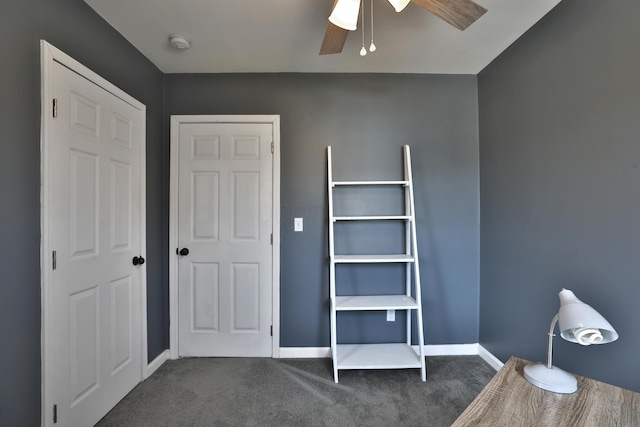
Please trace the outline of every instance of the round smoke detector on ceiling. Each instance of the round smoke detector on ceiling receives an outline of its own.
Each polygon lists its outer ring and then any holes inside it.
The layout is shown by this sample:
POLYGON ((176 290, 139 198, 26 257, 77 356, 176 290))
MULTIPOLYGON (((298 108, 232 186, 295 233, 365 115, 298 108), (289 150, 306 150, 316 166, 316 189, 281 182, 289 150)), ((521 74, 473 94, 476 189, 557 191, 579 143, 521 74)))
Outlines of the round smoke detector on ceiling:
POLYGON ((172 47, 179 49, 188 49, 190 46, 190 41, 187 37, 180 35, 171 35, 169 38, 169 42, 172 47))

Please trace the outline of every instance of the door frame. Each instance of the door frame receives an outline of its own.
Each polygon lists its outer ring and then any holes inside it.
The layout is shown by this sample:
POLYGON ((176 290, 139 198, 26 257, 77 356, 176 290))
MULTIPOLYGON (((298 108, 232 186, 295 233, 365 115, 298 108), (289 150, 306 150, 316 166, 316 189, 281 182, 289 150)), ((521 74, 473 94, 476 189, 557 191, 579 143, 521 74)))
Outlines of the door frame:
MULTIPOLYGON (((59 63, 129 104, 140 111, 144 119, 140 138, 141 150, 140 163, 141 181, 141 200, 140 213, 141 217, 140 234, 141 253, 146 254, 146 106, 71 57, 44 40, 40 40, 41 75, 41 119, 40 152, 40 179, 41 189, 40 194, 41 242, 40 246, 41 292, 41 426, 52 426, 51 410, 53 406, 52 383, 53 369, 51 352, 49 350, 54 337, 50 328, 51 322, 50 317, 52 312, 51 299, 52 271, 50 267, 53 261, 50 243, 50 228, 48 222, 50 207, 48 203, 51 187, 48 177, 50 172, 49 157, 49 148, 50 142, 49 133, 53 116, 52 94, 53 90, 53 75, 54 63, 59 63)), ((140 273, 140 311, 141 349, 141 381, 149 377, 147 342, 147 279, 146 268, 141 268, 140 273)))
POLYGON ((272 178, 272 231, 273 235, 272 256, 272 358, 280 358, 279 344, 280 340, 280 115, 171 115, 170 158, 169 239, 169 302, 170 324, 170 358, 175 359, 179 358, 178 349, 179 336, 178 319, 178 259, 175 252, 178 247, 178 209, 179 157, 178 146, 180 125, 203 123, 272 124, 274 145, 272 160, 273 173, 272 178))

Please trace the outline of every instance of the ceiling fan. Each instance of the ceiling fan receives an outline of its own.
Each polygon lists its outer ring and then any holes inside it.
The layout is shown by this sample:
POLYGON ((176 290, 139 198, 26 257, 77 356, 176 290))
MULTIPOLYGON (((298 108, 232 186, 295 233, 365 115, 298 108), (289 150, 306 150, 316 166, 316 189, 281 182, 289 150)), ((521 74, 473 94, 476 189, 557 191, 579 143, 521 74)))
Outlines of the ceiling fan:
MULTIPOLYGON (((402 11, 410 1, 434 14, 453 26, 461 30, 465 29, 483 15, 488 10, 470 0, 388 0, 398 13, 402 11)), ((349 31, 355 30, 361 0, 335 0, 331 15, 329 19, 319 55, 341 53, 349 31)))

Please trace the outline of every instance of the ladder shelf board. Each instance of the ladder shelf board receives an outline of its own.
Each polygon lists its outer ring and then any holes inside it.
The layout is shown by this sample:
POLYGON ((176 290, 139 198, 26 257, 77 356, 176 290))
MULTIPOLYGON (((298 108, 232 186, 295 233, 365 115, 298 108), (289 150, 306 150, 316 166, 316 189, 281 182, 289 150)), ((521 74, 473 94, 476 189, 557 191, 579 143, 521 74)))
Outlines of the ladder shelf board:
POLYGON ((333 217, 333 221, 365 221, 372 220, 370 221, 381 220, 410 220, 412 217, 405 215, 369 215, 367 216, 337 216, 333 217))
POLYGON ((335 302, 337 311, 355 311, 378 310, 404 310, 417 309, 418 305, 415 299, 406 295, 378 295, 374 296, 336 296, 335 302))
POLYGON ((414 256, 405 254, 395 254, 387 255, 382 254, 378 255, 333 255, 333 263, 407 263, 414 262, 415 260, 414 256))
POLYGON ((331 186, 367 186, 394 185, 408 186, 410 181, 402 180, 397 181, 333 181, 331 186))
POLYGON ((422 366, 419 354, 410 346, 404 343, 394 343, 390 344, 338 344, 336 349, 337 351, 337 365, 338 369, 392 369, 421 368, 422 366))

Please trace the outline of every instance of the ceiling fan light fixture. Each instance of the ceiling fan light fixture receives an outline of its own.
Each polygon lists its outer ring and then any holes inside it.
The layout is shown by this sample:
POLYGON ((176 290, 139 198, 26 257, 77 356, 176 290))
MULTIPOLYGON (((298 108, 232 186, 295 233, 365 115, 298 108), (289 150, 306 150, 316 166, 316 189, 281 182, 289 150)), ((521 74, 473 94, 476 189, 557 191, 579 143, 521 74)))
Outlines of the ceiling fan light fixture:
POLYGON ((360 4, 360 0, 338 0, 333 11, 329 17, 329 21, 333 24, 346 30, 353 31, 357 29, 357 22, 359 14, 360 4))
POLYGON ((401 12, 410 2, 410 0, 388 0, 389 2, 394 8, 396 12, 401 12))

